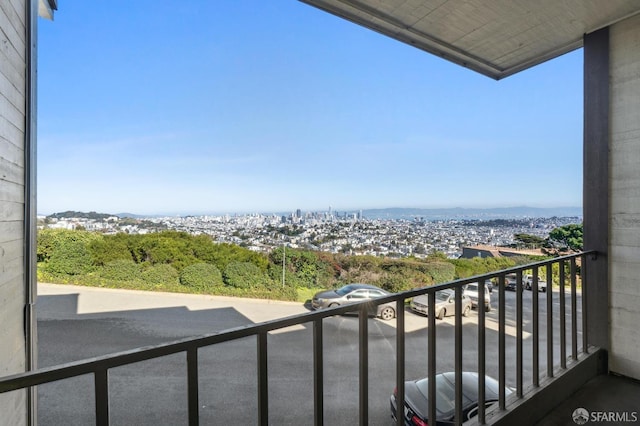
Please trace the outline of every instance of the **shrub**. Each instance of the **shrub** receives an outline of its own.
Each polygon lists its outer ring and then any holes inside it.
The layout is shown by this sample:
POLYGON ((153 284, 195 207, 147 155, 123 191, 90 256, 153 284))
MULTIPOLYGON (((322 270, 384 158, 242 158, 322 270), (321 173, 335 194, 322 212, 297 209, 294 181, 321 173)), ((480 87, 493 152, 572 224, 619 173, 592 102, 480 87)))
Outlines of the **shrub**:
POLYGON ((141 278, 141 267, 132 260, 119 259, 107 263, 100 271, 100 276, 109 280, 126 281, 133 281, 141 278))
POLYGON ((83 231, 53 230, 54 232, 49 233, 50 238, 43 238, 50 246, 46 249, 42 249, 38 257, 45 262, 44 266, 47 271, 53 274, 64 275, 81 275, 90 272, 94 269, 91 255, 88 247, 91 242, 101 236, 83 231))
POLYGON ((252 263, 248 262, 230 262, 225 269, 223 275, 223 280, 226 285, 238 288, 252 288, 265 287, 268 281, 270 281, 267 276, 259 267, 252 263))
POLYGON ((146 269, 142 272, 142 278, 145 282, 153 284, 173 284, 178 283, 178 279, 179 275, 177 270, 169 264, 157 264, 159 265, 154 265, 146 269))
POLYGON ((220 287, 223 286, 222 274, 218 268, 214 265, 206 263, 198 263, 185 267, 179 275, 179 280, 181 284, 192 288, 204 290, 216 287, 220 287))

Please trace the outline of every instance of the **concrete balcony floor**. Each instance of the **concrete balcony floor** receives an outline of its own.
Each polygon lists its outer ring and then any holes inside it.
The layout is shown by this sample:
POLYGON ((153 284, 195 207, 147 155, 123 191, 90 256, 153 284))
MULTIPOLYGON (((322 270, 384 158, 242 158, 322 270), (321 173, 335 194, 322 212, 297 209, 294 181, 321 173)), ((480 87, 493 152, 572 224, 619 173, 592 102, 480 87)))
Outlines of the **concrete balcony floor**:
POLYGON ((546 426, 574 426, 581 423, 575 422, 573 418, 574 411, 579 408, 585 409, 591 416, 587 424, 594 424, 594 416, 600 416, 598 422, 602 424, 640 424, 640 382, 624 377, 613 375, 598 375, 586 383, 575 393, 559 405, 538 424, 546 426), (623 416, 616 419, 602 417, 611 416, 610 412, 615 416, 623 416))

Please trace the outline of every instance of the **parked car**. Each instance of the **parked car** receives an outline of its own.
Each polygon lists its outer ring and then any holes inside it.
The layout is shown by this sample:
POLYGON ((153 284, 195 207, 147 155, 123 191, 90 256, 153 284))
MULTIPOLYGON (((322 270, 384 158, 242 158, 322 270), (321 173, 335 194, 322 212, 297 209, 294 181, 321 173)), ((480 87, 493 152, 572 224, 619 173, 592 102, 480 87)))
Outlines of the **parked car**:
POLYGON ((486 279, 485 281, 485 285, 486 285, 490 293, 492 293, 494 285, 492 280, 490 279, 486 279))
MULTIPOLYGON (((466 285, 464 292, 465 295, 468 296, 472 303, 473 308, 478 308, 478 283, 471 283, 466 285)), ((485 283, 484 288, 484 308, 486 312, 491 312, 491 297, 490 292, 487 285, 485 283)))
MULTIPOLYGON (((344 286, 336 290, 331 290, 319 292, 314 295, 312 299, 312 307, 314 310, 339 306, 377 298, 392 294, 373 285, 357 283, 353 283, 344 286)), ((375 315, 385 320, 390 320, 396 317, 395 306, 395 302, 389 302, 389 303, 377 305, 371 305, 371 314, 375 315)))
MULTIPOLYGON (((435 423, 428 418, 428 378, 411 381, 405 381, 405 406, 403 411, 404 425, 417 426, 453 424, 455 417, 455 372, 447 372, 435 375, 436 387, 436 416, 435 423)), ((463 422, 477 416, 478 410, 478 374, 474 372, 462 372, 462 408, 463 422)), ((485 376, 485 406, 489 407, 499 399, 499 381, 489 376, 485 376)), ((395 420, 397 415, 397 388, 395 388, 390 398, 391 417, 395 420)), ((505 395, 507 396, 513 393, 513 389, 505 387, 505 395)))
MULTIPOLYGON (((516 291, 517 289, 517 278, 516 274, 509 274, 505 276, 505 290, 516 291)), ((524 279, 523 281, 523 285, 521 289, 521 292, 525 287, 524 283, 524 279)))
MULTIPOLYGON (((437 319, 442 319, 446 316, 455 315, 455 291, 452 289, 446 289, 435 292, 435 315, 437 319)), ((428 295, 424 294, 413 298, 410 303, 410 306, 413 311, 421 314, 428 315, 428 295)), ((468 295, 462 294, 462 306, 461 311, 463 316, 468 316, 472 308, 472 303, 468 295)))
MULTIPOLYGON (((523 283, 526 289, 528 290, 532 290, 533 286, 533 276, 529 274, 525 274, 527 275, 523 275, 523 283)), ((546 292, 547 288, 547 284, 546 281, 539 277, 538 278, 538 291, 541 292, 546 292)))

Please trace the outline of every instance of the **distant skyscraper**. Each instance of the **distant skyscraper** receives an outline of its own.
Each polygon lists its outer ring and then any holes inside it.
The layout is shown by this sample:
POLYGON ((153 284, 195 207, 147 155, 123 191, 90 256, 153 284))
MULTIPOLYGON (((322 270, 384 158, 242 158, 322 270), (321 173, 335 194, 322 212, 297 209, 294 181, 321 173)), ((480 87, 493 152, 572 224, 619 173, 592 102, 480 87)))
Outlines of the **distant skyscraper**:
POLYGON ((296 216, 297 218, 301 218, 302 216, 301 209, 297 209, 296 212, 296 216))

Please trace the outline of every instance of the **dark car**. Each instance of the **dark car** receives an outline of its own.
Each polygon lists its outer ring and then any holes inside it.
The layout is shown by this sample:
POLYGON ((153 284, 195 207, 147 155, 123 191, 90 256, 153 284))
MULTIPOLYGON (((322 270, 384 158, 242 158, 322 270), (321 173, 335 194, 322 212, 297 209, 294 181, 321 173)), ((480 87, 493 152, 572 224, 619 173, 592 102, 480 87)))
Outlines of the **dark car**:
MULTIPOLYGON (((436 422, 428 421, 428 378, 405 382, 405 393, 404 422, 408 426, 445 425, 454 424, 455 412, 455 372, 447 372, 435 375, 436 385, 436 422)), ((478 406, 478 374, 474 372, 462 372, 462 408, 463 422, 477 416, 478 406)), ((499 399, 499 382, 490 376, 485 376, 485 407, 489 406, 499 399)), ((390 397, 391 415, 395 421, 397 413, 397 388, 390 397)), ((509 388, 505 388, 505 396, 510 395, 513 391, 509 388)))
MULTIPOLYGON (((346 285, 336 290, 331 290, 319 292, 314 295, 311 303, 314 310, 317 309, 328 308, 377 298, 390 295, 391 293, 372 285, 366 284, 355 283, 346 285)), ((385 320, 390 320, 396 317, 395 306, 395 302, 371 306, 371 313, 385 320)))
MULTIPOLYGON (((509 274, 505 276, 505 290, 513 291, 515 292, 517 288, 517 278, 515 274, 509 274)), ((523 291, 525 286, 524 285, 521 287, 521 291, 523 291)))

